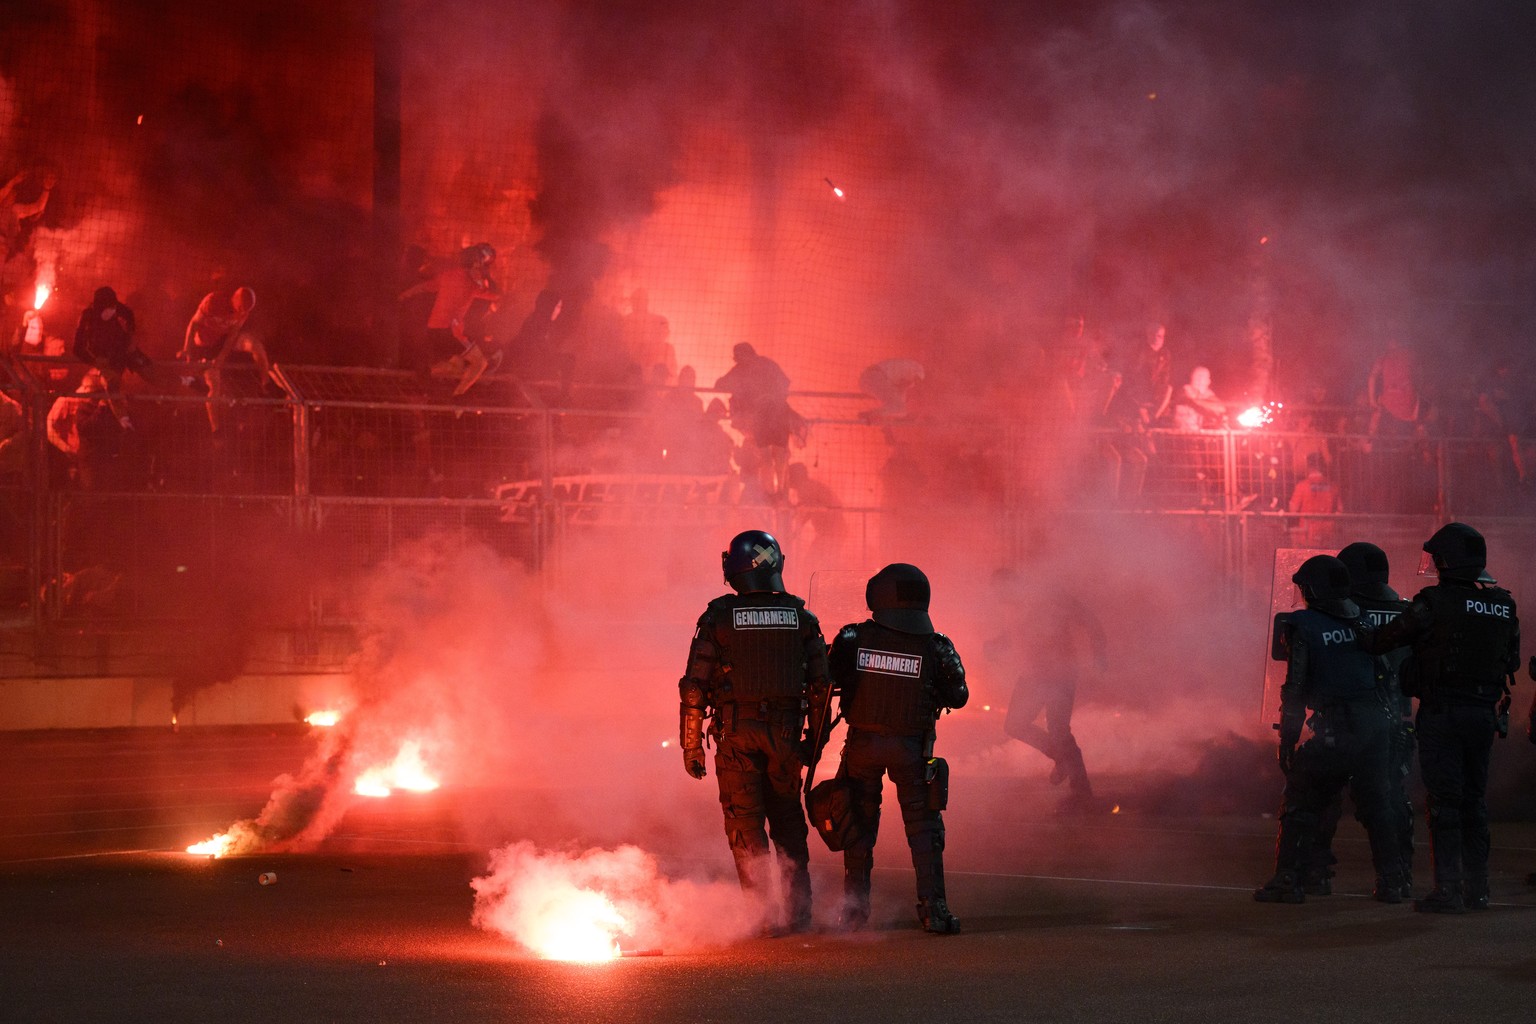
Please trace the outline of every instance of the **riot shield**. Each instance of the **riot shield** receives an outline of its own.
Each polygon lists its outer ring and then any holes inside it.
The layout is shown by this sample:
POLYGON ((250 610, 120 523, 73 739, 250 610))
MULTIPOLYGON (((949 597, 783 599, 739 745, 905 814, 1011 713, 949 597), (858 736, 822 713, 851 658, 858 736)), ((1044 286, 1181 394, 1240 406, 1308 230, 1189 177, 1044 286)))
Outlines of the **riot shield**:
POLYGON ((876 570, 816 570, 811 577, 807 606, 820 622, 825 637, 829 645, 843 625, 861 622, 870 617, 865 600, 865 587, 876 570))

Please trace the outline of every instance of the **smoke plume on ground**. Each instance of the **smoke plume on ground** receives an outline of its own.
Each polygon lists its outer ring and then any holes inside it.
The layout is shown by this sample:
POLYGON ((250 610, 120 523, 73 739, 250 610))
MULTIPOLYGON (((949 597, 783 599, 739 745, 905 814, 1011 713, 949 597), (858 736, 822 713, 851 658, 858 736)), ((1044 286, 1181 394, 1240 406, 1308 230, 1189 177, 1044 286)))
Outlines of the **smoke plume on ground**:
POLYGON ((527 841, 500 848, 492 854, 487 874, 472 881, 476 896, 473 924, 505 936, 537 955, 560 959, 599 959, 613 948, 682 951, 726 944, 749 935, 757 923, 753 908, 733 882, 680 880, 663 877, 653 857, 632 845, 570 854, 542 851, 527 841))

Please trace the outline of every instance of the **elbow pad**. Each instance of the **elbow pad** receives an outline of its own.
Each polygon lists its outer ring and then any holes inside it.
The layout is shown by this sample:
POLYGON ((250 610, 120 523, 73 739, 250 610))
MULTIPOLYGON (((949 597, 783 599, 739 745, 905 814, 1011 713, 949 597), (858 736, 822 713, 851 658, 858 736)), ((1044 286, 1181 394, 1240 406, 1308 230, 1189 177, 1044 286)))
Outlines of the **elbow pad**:
POLYGON ((679 682, 680 703, 683 708, 703 710, 709 704, 707 687, 703 681, 692 677, 684 676, 679 682))
POLYGON ((934 637, 937 650, 939 686, 939 695, 944 706, 953 709, 962 708, 967 702, 969 697, 964 666, 951 641, 944 634, 935 633, 934 637))

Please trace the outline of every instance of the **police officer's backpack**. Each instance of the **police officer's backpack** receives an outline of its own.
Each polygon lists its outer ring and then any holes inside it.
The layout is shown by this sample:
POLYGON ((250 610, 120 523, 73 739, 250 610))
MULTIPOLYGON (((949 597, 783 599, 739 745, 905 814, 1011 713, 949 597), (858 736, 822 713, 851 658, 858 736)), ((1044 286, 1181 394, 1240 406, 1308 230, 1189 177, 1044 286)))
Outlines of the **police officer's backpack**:
POLYGON ((809 820, 830 851, 843 851, 861 839, 864 830, 858 818, 849 781, 845 776, 836 776, 816 784, 807 794, 806 802, 809 820))

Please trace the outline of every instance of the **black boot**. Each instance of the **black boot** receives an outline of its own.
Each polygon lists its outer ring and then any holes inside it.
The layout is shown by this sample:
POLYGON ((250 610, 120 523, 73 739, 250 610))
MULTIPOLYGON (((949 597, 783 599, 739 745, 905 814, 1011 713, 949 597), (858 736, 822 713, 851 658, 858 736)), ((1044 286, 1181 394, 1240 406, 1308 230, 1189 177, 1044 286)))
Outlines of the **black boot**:
POLYGON ((788 894, 787 919, 786 926, 791 933, 802 933, 810 930, 812 926, 812 895, 808 864, 804 863, 791 863, 784 873, 785 888, 788 894))
POLYGON ((1332 894, 1331 879, 1334 873, 1330 867, 1316 870, 1310 870, 1304 873, 1301 878, 1301 884, 1304 894, 1310 896, 1326 896, 1332 894))
POLYGON ((955 934, 961 930, 959 920, 952 915, 943 896, 937 896, 927 899, 919 900, 916 907, 919 920, 925 932, 937 934, 955 934))
POLYGON ((1463 883, 1463 901, 1465 908, 1469 911, 1485 911, 1489 909, 1489 889, 1487 877, 1478 878, 1470 877, 1463 883))
POLYGON ((846 868, 844 878, 844 901, 840 917, 840 927, 847 931, 861 930, 867 926, 870 914, 870 899, 871 877, 868 869, 846 868))
POLYGON ((1426 896, 1414 901, 1413 907, 1416 912, 1447 914, 1462 914, 1466 910, 1460 891, 1456 889, 1448 889, 1437 887, 1426 896))
POLYGON ((1278 869, 1272 879, 1254 891, 1253 897, 1256 902, 1299 904, 1304 903, 1306 898, 1296 871, 1292 869, 1278 869))

